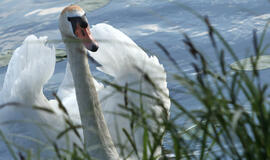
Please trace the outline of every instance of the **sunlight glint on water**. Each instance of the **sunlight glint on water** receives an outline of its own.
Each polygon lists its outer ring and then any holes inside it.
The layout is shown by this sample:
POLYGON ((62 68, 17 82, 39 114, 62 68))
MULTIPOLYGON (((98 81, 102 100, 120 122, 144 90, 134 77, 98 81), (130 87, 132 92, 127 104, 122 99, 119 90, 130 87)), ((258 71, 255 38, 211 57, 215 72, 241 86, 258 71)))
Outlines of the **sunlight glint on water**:
MULTIPOLYGON (((212 55, 213 51, 209 49, 210 44, 208 40, 206 27, 203 23, 191 14, 181 8, 181 4, 187 5, 203 15, 207 15, 212 23, 224 36, 229 42, 241 58, 249 56, 246 51, 254 49, 249 45, 252 39, 252 29, 257 29, 260 34, 265 24, 270 17, 269 12, 270 3, 266 0, 257 1, 255 0, 216 0, 212 1, 200 0, 135 0, 131 1, 121 0, 114 0, 106 6, 91 12, 88 9, 87 16, 90 24, 105 22, 119 29, 127 34, 138 44, 150 53, 158 56, 161 62, 167 70, 169 79, 168 85, 171 90, 171 96, 176 98, 182 105, 187 106, 191 109, 201 106, 188 95, 175 95, 173 89, 181 89, 181 87, 171 79, 172 75, 176 70, 159 48, 155 45, 154 41, 158 41, 168 48, 173 57, 183 70, 191 76, 194 76, 194 71, 190 65, 192 59, 188 53, 182 42, 183 37, 182 34, 185 33, 189 35, 199 48, 205 51, 206 56, 215 62, 215 56, 212 55)), ((14 49, 20 45, 22 41, 27 35, 34 34, 38 36, 48 36, 49 40, 55 40, 59 42, 60 38, 60 34, 58 30, 58 16, 59 12, 63 7, 77 1, 67 0, 60 0, 56 1, 50 0, 26 0, 22 1, 18 0, 2 0, 0 3, 0 54, 9 49, 14 49)), ((45 88, 46 95, 50 97, 52 92, 56 91, 65 71, 65 65, 66 61, 57 64, 54 75, 45 88)), ((1 89, 6 68, 0 68, 0 87, 1 89)), ((57 43, 53 45, 59 49, 64 47, 62 43, 57 43)), ((233 62, 232 58, 225 57, 229 65, 233 62)), ((85 3, 83 7, 89 5, 96 5, 100 7, 100 4, 90 3, 85 3)), ((94 71, 95 75, 100 77, 104 76, 100 72, 94 71)), ((269 70, 265 70, 262 74, 269 75, 269 70)), ((262 80, 267 82, 269 76, 265 76, 262 80)), ((173 106, 171 110, 171 116, 175 115, 173 106)), ((165 143, 166 147, 170 146, 166 138, 165 143)), ((179 124, 184 123, 179 120, 179 124)), ((269 40, 268 36, 265 41, 269 40)))

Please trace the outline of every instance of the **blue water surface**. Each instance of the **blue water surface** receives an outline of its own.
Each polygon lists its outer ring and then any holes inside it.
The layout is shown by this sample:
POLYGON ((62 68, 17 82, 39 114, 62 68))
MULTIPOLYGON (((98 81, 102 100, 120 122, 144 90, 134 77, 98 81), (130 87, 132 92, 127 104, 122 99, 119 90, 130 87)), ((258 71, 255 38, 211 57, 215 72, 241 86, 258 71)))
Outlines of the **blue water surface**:
MULTIPOLYGON (((148 51, 148 53, 156 55, 164 66, 168 74, 168 84, 170 91, 170 95, 189 109, 199 108, 200 104, 193 99, 190 95, 184 94, 176 94, 175 89, 181 89, 181 86, 173 80, 172 75, 178 71, 176 69, 165 55, 154 42, 159 42, 167 48, 180 67, 190 76, 194 76, 195 72, 190 64, 194 60, 189 54, 187 48, 182 42, 184 33, 188 35, 197 46, 199 48, 203 50, 206 57, 213 62, 213 68, 217 65, 213 50, 209 41, 207 29, 203 21, 187 10, 186 6, 191 8, 203 16, 208 16, 213 26, 218 29, 235 51, 240 58, 248 57, 253 50, 251 43, 252 41, 252 30, 256 29, 260 34, 270 17, 269 9, 270 3, 266 0, 182 0, 113 0, 105 6, 96 10, 87 13, 88 20, 91 25, 99 23, 107 23, 117 28, 125 33, 129 36, 140 46, 148 51)), ((75 2, 71 0, 26 0, 22 1, 18 0, 0 0, 0 53, 10 49, 14 49, 19 46, 27 35, 34 34, 38 36, 48 36, 49 40, 56 40, 55 47, 60 48, 65 47, 60 42, 61 38, 58 29, 58 17, 60 8, 75 2)), ((66 60, 56 64, 55 72, 52 78, 45 87, 44 91, 47 96, 51 98, 51 93, 56 91, 64 75, 66 60)), ((263 71, 262 81, 268 84, 268 78, 270 73, 269 69, 263 71)), ((7 68, 0 68, 0 89, 2 86, 5 72, 7 68)), ((227 54, 225 57, 227 65, 235 61, 227 54)), ((165 139, 165 147, 170 147, 169 138, 165 139)), ((174 116, 176 110, 173 106, 171 109, 171 116, 174 116)), ((92 69, 95 75, 102 75, 97 71, 92 69)), ((265 41, 269 40, 268 33, 265 41)), ((183 124, 180 119, 179 125, 183 124)))

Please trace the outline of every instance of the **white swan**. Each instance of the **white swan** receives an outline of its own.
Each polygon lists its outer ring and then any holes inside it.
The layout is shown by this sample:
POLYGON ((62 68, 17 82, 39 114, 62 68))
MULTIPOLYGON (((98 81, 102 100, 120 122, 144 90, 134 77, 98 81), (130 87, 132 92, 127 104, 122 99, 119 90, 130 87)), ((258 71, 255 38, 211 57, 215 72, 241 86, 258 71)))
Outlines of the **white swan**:
MULTIPOLYGON (((23 153, 24 157, 28 156, 25 153, 31 154, 32 151, 36 157, 32 157, 35 159, 42 157, 45 159, 54 157, 52 145, 53 142, 57 142, 56 144, 62 148, 70 148, 66 142, 65 138, 61 138, 58 142, 56 138, 59 133, 65 129, 65 124, 62 113, 56 105, 53 109, 43 93, 43 85, 46 83, 53 73, 55 64, 55 53, 54 48, 50 48, 44 45, 46 41, 46 37, 42 37, 38 39, 32 35, 27 37, 21 46, 15 50, 9 64, 5 77, 3 87, 0 93, 0 105, 13 102, 20 103, 13 105, 5 105, 0 108, 0 132, 6 136, 0 138, 0 160, 14 159, 19 156, 19 152, 23 153), (33 109, 33 105, 43 107, 39 109, 55 110, 56 114, 51 114, 37 109, 33 109), (10 150, 4 140, 6 138, 11 144, 12 148, 10 150), (11 150, 15 151, 12 156, 11 150)), ((75 143, 81 146, 80 140, 74 134, 70 134, 69 139, 70 143, 75 143)))
MULTIPOLYGON (((84 34, 88 32, 88 27, 84 28, 86 24, 82 24, 82 21, 87 22, 84 16, 84 11, 77 6, 68 6, 62 13, 59 19, 59 27, 67 49, 71 71, 68 63, 65 77, 57 93, 72 118, 74 122, 81 123, 80 116, 82 119, 82 124, 87 127, 96 128, 103 131, 92 133, 86 129, 84 131, 84 137, 86 142, 89 147, 94 144, 104 146, 103 150, 96 151, 91 153, 97 153, 93 156, 104 159, 117 159, 118 155, 113 146, 112 142, 108 141, 110 136, 106 131, 106 127, 105 122, 100 123, 96 121, 102 121, 102 113, 94 110, 99 107, 97 98, 92 98, 93 93, 95 96, 94 83, 98 91, 98 95, 101 102, 103 112, 113 141, 116 146, 120 143, 118 137, 121 137, 121 143, 127 143, 126 154, 133 150, 122 130, 123 127, 130 132, 130 122, 126 119, 118 115, 112 114, 107 112, 126 113, 118 104, 124 104, 124 94, 115 91, 113 87, 108 86, 104 87, 93 79, 90 72, 86 55, 86 51, 82 44, 93 50, 98 49, 90 34, 86 34, 85 38, 82 33, 78 33, 76 29, 83 29, 84 34), (96 115, 88 116, 84 116, 86 112, 89 112, 89 104, 93 104, 92 108, 96 115), (79 38, 91 40, 88 42, 80 43, 73 43, 78 40, 77 35, 79 38), (76 93, 79 103, 77 106, 76 93), (72 74, 75 77, 73 82, 72 74), (86 110, 82 111, 83 107, 86 110), (98 141, 92 141, 93 139, 98 141), (80 109, 81 115, 79 113, 80 109)), ((166 74, 162 65, 160 65, 156 57, 150 57, 129 38, 124 34, 118 30, 106 24, 100 24, 93 26, 91 31, 93 36, 99 40, 99 48, 97 52, 90 55, 103 66, 99 70, 113 77, 113 83, 124 86, 127 82, 130 88, 138 90, 155 97, 160 98, 167 113, 169 113, 170 102, 168 98, 168 92, 166 80, 166 74), (147 74, 158 89, 145 80, 142 73, 147 74)), ((20 90, 13 96, 20 102, 26 103, 25 98, 29 95, 29 105, 38 105, 48 102, 42 92, 42 87, 51 75, 53 70, 54 64, 49 64, 53 59, 54 54, 52 50, 51 56, 47 57, 39 56, 40 53, 33 54, 29 53, 24 53, 33 59, 38 57, 46 59, 44 66, 38 67, 50 70, 47 75, 45 74, 39 77, 43 81, 32 88, 41 88, 36 91, 29 89, 33 82, 30 81, 28 85, 23 82, 29 79, 23 79, 17 80, 22 84, 9 83, 8 75, 17 75, 18 73, 12 73, 12 69, 8 69, 3 89, 0 95, 5 94, 5 98, 12 94, 7 92, 7 88, 25 88, 24 94, 16 94, 21 92, 20 90)), ((151 98, 142 98, 137 94, 128 91, 128 101, 140 107, 140 100, 142 100, 145 108, 149 113, 152 112, 158 116, 162 115, 162 108, 151 98)), ((143 129, 136 129, 135 134, 135 138, 139 153, 143 150, 143 129)), ((48 118, 48 114, 33 113, 38 118, 45 119, 46 123, 51 123, 56 119, 48 118)), ((17 61, 13 58, 8 68, 12 68, 16 71, 24 67, 17 68, 12 67, 17 61)), ((34 70, 32 64, 22 64, 34 70)), ((20 57, 26 61, 32 61, 24 57, 20 57)), ((78 143, 78 139, 75 138, 71 140, 78 143)), ((38 81, 35 76, 30 80, 38 81)), ((155 153, 160 155, 160 148, 155 153)), ((41 59, 34 64, 39 65, 41 59)), ((24 71, 29 74, 34 72, 30 71, 24 71)), ((50 102, 55 105, 55 100, 50 102)), ((41 75, 37 71, 35 75, 41 75)), ((24 73, 21 78, 25 78, 24 73)), ((12 109, 11 113, 16 112, 12 109)), ((16 51, 13 57, 16 57, 16 51)), ((120 150, 117 146, 118 153, 120 150)))

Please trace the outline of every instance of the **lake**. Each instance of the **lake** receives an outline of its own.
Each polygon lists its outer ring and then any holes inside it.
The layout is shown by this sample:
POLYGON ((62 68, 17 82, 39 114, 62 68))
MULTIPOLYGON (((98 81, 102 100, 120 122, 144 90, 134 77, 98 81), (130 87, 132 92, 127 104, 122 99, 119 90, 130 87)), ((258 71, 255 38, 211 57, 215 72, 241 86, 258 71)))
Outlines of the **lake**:
MULTIPOLYGON (((165 46, 182 69, 190 76, 194 76, 195 72, 190 64, 193 60, 183 42, 183 33, 187 34, 197 46, 199 48, 204 51, 206 57, 213 62, 213 66, 217 65, 209 39, 207 29, 204 23, 184 8, 187 6, 193 9, 202 15, 207 15, 213 25, 224 37, 236 52, 238 57, 243 58, 250 56, 253 50, 252 45, 252 30, 256 29, 258 33, 261 33, 270 16, 269 10, 270 4, 267 0, 168 0, 116 0, 108 1, 106 0, 97 2, 84 0, 79 3, 87 9, 87 17, 90 25, 101 23, 107 23, 122 31, 134 40, 138 45, 147 50, 150 55, 156 55, 164 66, 168 74, 168 86, 170 90, 170 95, 178 101, 184 106, 188 106, 191 109, 199 108, 200 104, 195 101, 190 95, 182 94, 175 94, 174 90, 181 89, 181 86, 173 80, 172 75, 177 72, 175 68, 165 55, 154 42, 159 42, 165 46)), ((5 54, 7 51, 16 49, 22 42, 27 35, 34 34, 38 36, 47 36, 56 48, 64 48, 58 28, 58 16, 63 7, 73 3, 78 3, 77 1, 67 0, 26 0, 22 1, 18 0, 0 0, 0 54, 5 54)), ((45 94, 51 99, 52 93, 56 91, 64 75, 66 60, 56 64, 55 73, 44 89, 45 94)), ((270 75, 270 69, 261 71, 263 75, 262 81, 268 84, 268 78, 270 75)), ((0 68, 0 90, 3 83, 6 67, 0 68)), ((166 148, 170 148, 170 140, 167 136, 164 143, 166 148)), ((226 63, 230 64, 234 62, 230 56, 225 56, 226 63)), ((100 72, 92 69, 95 76, 103 76, 100 72)), ((176 109, 172 105, 171 112, 173 118, 176 109)), ((266 35, 266 41, 269 41, 270 37, 266 35)), ((181 119, 178 125, 182 124, 181 119)))

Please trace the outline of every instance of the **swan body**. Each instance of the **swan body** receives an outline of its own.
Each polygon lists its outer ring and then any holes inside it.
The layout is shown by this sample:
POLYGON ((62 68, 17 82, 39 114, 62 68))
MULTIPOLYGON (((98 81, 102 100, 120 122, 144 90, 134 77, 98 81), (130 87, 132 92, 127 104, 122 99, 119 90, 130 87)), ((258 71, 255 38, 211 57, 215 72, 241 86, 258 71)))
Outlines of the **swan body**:
MULTIPOLYGON (((66 45, 69 62, 67 64, 65 77, 60 86, 57 93, 70 116, 71 120, 76 124, 81 124, 87 128, 79 131, 87 146, 102 146, 90 153, 100 159, 119 159, 120 147, 118 147, 120 143, 126 145, 125 155, 129 154, 133 149, 122 130, 123 128, 130 133, 130 122, 125 118, 112 113, 129 114, 118 105, 125 104, 125 95, 109 85, 103 84, 96 81, 91 74, 86 56, 87 52, 86 48, 91 48, 96 51, 97 47, 96 42, 99 46, 97 52, 91 52, 90 55, 102 66, 97 69, 112 77, 112 83, 122 86, 128 84, 128 88, 140 91, 151 96, 156 97, 161 100, 163 108, 152 99, 139 96, 138 93, 128 92, 126 96, 129 102, 139 107, 142 100, 146 112, 155 114, 158 118, 164 114, 164 107, 167 115, 169 115, 170 101, 168 97, 169 93, 167 88, 166 75, 164 68, 155 56, 149 56, 128 37, 122 32, 107 24, 97 24, 92 27, 90 37, 86 37, 92 40, 92 36, 98 41, 71 43, 67 40, 71 39, 78 40, 76 36, 78 33, 73 28, 77 21, 71 24, 67 19, 84 15, 84 11, 77 6, 69 6, 62 11, 59 20, 59 26, 63 40, 66 45), (144 79, 147 74, 152 83, 144 79), (92 129, 96 132, 88 131, 92 129)), ((44 129, 34 124, 21 124, 7 125, 0 125, 0 129, 6 134, 15 133, 35 138, 44 143, 49 136, 52 142, 56 140, 57 133, 65 128, 64 113, 59 109, 57 100, 47 100, 43 93, 43 86, 51 76, 54 70, 55 60, 55 53, 54 48, 45 47, 46 38, 39 39, 32 35, 26 38, 22 46, 15 51, 8 67, 2 91, 0 93, 0 105, 9 102, 17 102, 27 107, 20 108, 21 106, 13 107, 7 106, 0 110, 0 124, 10 120, 18 120, 27 119, 52 126, 58 131, 49 131, 44 135, 44 129), (31 109, 32 105, 41 106, 54 111, 54 115, 31 109), (30 43, 33 41, 39 43, 30 43)), ((23 145, 27 148, 34 148, 34 152, 38 152, 39 144, 35 143, 23 138, 9 138, 10 141, 23 145)), ((143 129, 135 129, 135 140, 139 154, 142 156, 143 147, 143 129)), ((0 157, 10 158, 11 156, 5 144, 0 142, 0 157)), ((81 141, 71 132, 68 136, 71 142, 82 146, 81 141)), ((64 140, 59 140, 59 145, 69 147, 64 140)), ((155 127, 155 123, 149 120, 149 124, 153 124, 152 129, 163 130, 155 127)), ((154 153, 158 156, 161 152, 160 148, 154 153)), ((131 156, 130 159, 135 159, 137 156, 131 156)), ((44 156, 49 155, 45 151, 44 156)))

